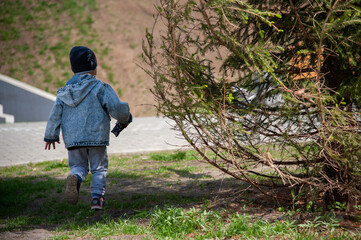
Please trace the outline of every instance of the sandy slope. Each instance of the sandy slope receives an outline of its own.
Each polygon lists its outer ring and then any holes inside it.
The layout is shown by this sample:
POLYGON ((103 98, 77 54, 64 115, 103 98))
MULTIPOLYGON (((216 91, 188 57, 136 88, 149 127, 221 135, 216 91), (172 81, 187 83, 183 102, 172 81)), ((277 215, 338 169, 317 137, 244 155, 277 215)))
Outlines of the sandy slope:
MULTIPOLYGON (((154 0, 113 0, 109 1, 98 1, 98 10, 93 17, 94 21, 93 26, 100 34, 102 41, 107 44, 110 50, 108 55, 104 60, 107 65, 111 66, 114 73, 114 80, 118 81, 115 87, 122 88, 122 94, 121 99, 130 103, 132 113, 137 116, 147 116, 155 114, 154 101, 153 97, 149 90, 152 86, 152 80, 141 68, 137 66, 141 61, 140 56, 142 52, 142 39, 144 39, 146 27, 152 27, 153 21, 153 14, 155 13, 154 0)), ((100 67, 98 76, 101 78, 106 78, 104 71, 102 72, 100 67)))
MULTIPOLYGON (((2 29, 16 29, 19 33, 19 38, 0 41, 0 72, 15 78, 31 85, 55 94, 57 89, 65 84, 72 74, 68 60, 68 53, 73 45, 85 45, 94 50, 98 59, 98 77, 103 81, 111 84, 123 101, 129 102, 134 116, 151 116, 156 114, 153 97, 149 90, 152 86, 152 80, 136 63, 141 63, 142 43, 146 33, 146 28, 153 25, 153 15, 156 11, 154 5, 157 0, 97 0, 96 8, 86 12, 91 15, 91 27, 83 25, 88 33, 83 33, 69 23, 70 11, 64 10, 54 17, 46 15, 50 12, 50 8, 43 8, 38 13, 33 6, 41 7, 41 3, 36 1, 19 0, 18 5, 29 10, 31 18, 24 20, 23 13, 19 15, 15 9, 9 7, 5 10, 14 11, 7 14, 15 17, 8 23, 0 18, 0 39, 2 39, 2 29), (95 42, 89 42, 90 35, 100 35, 94 38, 95 42), (109 49, 108 54, 103 53, 104 49, 109 49), (69 32, 69 26, 74 27, 69 32), (54 48, 58 48, 56 54, 54 48)), ((11 4, 10 0, 2 4, 0 0, 0 7, 11 4)), ((88 16, 82 16, 83 21, 88 16)), ((53 4, 53 0, 47 2, 53 4)), ((80 1, 80 5, 85 3, 80 1)))

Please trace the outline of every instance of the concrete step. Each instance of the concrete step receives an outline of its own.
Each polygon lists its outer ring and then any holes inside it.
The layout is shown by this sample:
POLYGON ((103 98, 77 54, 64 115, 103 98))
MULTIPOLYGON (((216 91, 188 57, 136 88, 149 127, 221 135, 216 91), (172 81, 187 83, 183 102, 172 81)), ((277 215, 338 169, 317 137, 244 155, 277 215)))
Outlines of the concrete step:
POLYGON ((3 105, 0 104, 0 123, 13 123, 15 122, 15 118, 14 116, 9 114, 5 114, 3 111, 3 105))
POLYGON ((13 115, 5 114, 0 114, 0 123, 14 123, 15 121, 15 119, 13 115))

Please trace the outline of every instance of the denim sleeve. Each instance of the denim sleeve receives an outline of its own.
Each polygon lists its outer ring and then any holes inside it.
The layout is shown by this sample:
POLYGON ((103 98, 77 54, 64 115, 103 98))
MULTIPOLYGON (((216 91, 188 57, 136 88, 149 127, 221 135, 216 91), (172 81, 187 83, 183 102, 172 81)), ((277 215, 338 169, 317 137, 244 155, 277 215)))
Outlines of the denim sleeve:
POLYGON ((129 110, 129 106, 127 102, 121 102, 115 92, 110 85, 106 84, 105 83, 105 87, 104 94, 102 100, 102 104, 103 106, 109 114, 119 122, 123 124, 127 124, 129 120, 130 114, 129 110))
POLYGON ((63 103, 57 98, 55 103, 53 107, 48 120, 44 137, 44 141, 47 142, 52 142, 59 141, 59 137, 61 124, 63 105, 63 103))

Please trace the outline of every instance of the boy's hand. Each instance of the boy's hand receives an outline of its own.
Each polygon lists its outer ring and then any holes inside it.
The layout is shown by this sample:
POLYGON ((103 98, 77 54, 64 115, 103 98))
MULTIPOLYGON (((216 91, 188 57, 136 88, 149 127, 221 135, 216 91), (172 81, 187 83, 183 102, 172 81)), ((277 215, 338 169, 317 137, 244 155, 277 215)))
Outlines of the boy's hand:
MULTIPOLYGON (((45 142, 45 150, 50 150, 51 148, 51 144, 53 147, 54 150, 55 148, 55 142, 45 142)), ((61 142, 57 141, 58 144, 61 142)))
POLYGON ((124 124, 121 123, 117 121, 116 125, 115 126, 111 131, 117 138, 119 134, 119 133, 125 129, 129 124, 130 123, 132 122, 133 118, 132 119, 132 115, 131 112, 129 118, 128 123, 124 124))

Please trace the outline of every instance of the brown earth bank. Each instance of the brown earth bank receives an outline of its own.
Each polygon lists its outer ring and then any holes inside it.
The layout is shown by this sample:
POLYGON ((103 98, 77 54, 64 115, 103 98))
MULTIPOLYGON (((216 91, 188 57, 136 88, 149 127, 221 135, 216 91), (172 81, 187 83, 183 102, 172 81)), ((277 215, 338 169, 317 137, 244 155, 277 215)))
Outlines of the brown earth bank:
POLYGON ((151 28, 154 22, 153 15, 156 11, 156 0, 112 0, 102 1, 96 0, 96 7, 87 6, 90 1, 77 1, 78 7, 74 11, 79 11, 73 16, 70 9, 62 8, 61 10, 55 9, 70 1, 48 1, 44 2, 29 0, 20 0, 16 3, 24 9, 22 13, 18 13, 16 8, 11 6, 14 2, 7 0, 0 3, 0 7, 6 8, 4 18, 0 17, 0 73, 4 74, 54 94, 58 88, 63 86, 72 74, 70 67, 68 55, 72 46, 77 45, 84 45, 94 50, 98 59, 98 77, 103 81, 110 84, 115 90, 122 101, 129 102, 132 114, 136 116, 156 116, 155 102, 151 91, 153 80, 137 65, 142 65, 142 42, 146 34, 146 28, 151 28), (6 35, 12 32, 18 32, 18 36, 11 36, 5 41, 6 35), (55 11, 62 12, 53 17, 55 11), (28 12, 30 16, 22 16, 28 12), (80 23, 72 23, 77 20, 80 23))
MULTIPOLYGON (((98 31, 103 42, 106 42, 110 50, 109 55, 103 60, 112 67, 114 73, 114 77, 119 83, 114 87, 119 87, 123 89, 121 98, 130 103, 132 113, 136 116, 144 116, 155 115, 154 100, 150 90, 152 86, 152 79, 136 64, 141 64, 142 42, 146 32, 146 28, 151 28, 153 23, 153 14, 155 13, 154 0, 124 0, 120 1, 97 1, 99 10, 98 10, 94 19, 93 27, 98 31)), ((98 75, 101 78, 106 78, 104 71, 98 75)))

